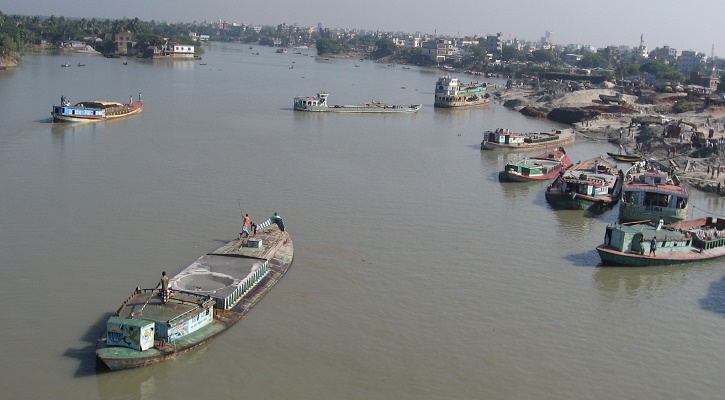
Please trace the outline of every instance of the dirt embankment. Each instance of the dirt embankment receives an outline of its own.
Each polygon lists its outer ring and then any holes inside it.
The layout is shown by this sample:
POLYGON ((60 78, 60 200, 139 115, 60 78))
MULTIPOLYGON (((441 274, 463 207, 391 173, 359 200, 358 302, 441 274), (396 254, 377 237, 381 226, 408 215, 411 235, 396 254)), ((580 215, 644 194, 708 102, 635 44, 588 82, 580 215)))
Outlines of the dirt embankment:
POLYGON ((0 57, 0 68, 18 67, 18 60, 12 57, 0 57))

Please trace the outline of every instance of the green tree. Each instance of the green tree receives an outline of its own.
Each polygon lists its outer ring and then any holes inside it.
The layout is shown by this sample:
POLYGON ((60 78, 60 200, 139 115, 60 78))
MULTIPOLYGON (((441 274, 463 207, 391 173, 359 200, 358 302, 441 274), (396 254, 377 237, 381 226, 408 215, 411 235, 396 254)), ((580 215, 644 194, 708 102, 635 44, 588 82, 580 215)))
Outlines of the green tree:
POLYGON ((533 61, 539 63, 543 63, 547 62, 551 64, 559 64, 559 59, 555 53, 549 50, 541 49, 537 49, 539 50, 535 50, 531 53, 533 61))
POLYGON ((609 62, 606 58, 601 55, 594 53, 586 53, 582 58, 576 65, 582 68, 605 68, 609 67, 609 62))
POLYGON ((628 62, 624 62, 615 69, 616 76, 621 78, 626 77, 635 76, 640 74, 640 70, 638 66, 634 64, 628 62))
POLYGON ((523 61, 525 57, 524 53, 516 48, 511 46, 504 46, 502 50, 501 59, 505 61, 523 61))
POLYGON ((389 39, 382 38, 377 40, 375 44, 376 48, 372 54, 373 58, 377 59, 389 56, 395 54, 397 50, 397 47, 393 41, 389 39))
POLYGON ((318 55, 331 54, 338 54, 342 52, 343 48, 342 44, 338 41, 333 39, 321 38, 316 41, 316 44, 318 55))

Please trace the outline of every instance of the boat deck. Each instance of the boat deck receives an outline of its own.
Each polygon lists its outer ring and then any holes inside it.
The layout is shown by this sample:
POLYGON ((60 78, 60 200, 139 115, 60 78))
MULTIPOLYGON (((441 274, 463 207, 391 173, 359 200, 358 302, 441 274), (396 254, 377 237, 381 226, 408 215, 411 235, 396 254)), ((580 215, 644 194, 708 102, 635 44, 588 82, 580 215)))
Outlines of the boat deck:
POLYGON ((125 304, 118 310, 117 315, 122 318, 140 319, 164 323, 185 313, 200 307, 203 301, 200 297, 183 293, 176 293, 166 304, 162 304, 162 299, 158 291, 154 290, 148 290, 133 294, 125 304))

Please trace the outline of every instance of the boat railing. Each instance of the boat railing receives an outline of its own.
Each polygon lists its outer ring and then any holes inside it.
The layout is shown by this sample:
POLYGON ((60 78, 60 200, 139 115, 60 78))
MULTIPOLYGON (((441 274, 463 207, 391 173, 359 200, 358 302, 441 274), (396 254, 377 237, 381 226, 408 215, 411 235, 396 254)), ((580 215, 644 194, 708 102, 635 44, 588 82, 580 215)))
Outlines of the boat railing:
MULTIPOLYGON (((214 303, 213 300, 208 300, 199 305, 200 307, 190 309, 170 319, 166 323, 169 325, 173 325, 173 322, 180 320, 185 320, 188 315, 193 314, 198 314, 200 310, 209 309, 211 306, 210 302, 214 303)), ((190 294, 189 292, 185 292, 183 293, 190 294)))

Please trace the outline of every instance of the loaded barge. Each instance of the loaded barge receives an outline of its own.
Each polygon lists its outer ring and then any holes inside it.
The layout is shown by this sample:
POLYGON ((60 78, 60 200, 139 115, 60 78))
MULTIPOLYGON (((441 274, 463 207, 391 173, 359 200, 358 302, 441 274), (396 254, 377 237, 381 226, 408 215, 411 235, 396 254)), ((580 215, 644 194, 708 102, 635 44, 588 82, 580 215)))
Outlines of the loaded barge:
POLYGON ((106 331, 97 344, 96 354, 99 365, 112 370, 119 370, 145 366, 166 360, 195 347, 223 332, 237 322, 278 282, 291 266, 293 257, 293 245, 280 217, 276 214, 258 226, 255 234, 233 240, 214 251, 202 256, 168 281, 168 289, 165 293, 161 287, 144 289, 137 287, 107 322, 106 331))

